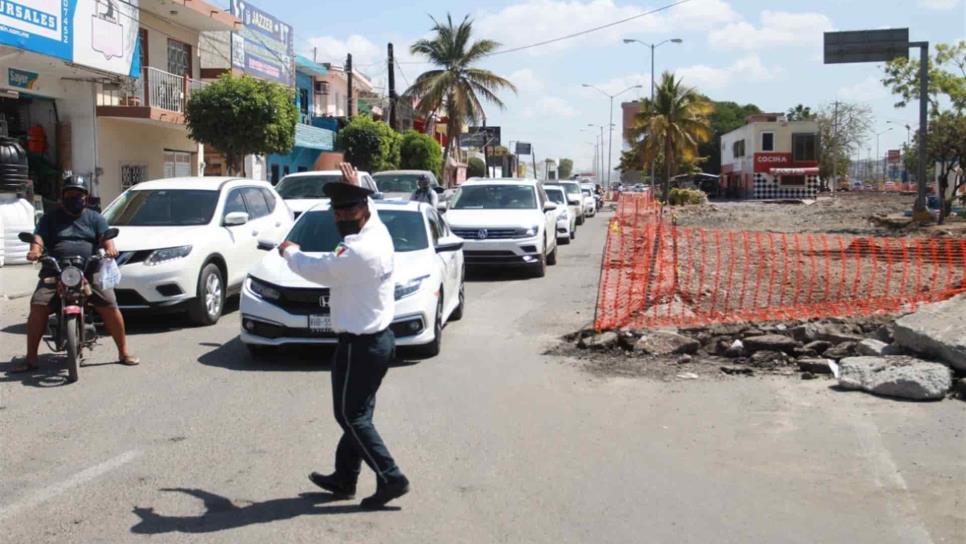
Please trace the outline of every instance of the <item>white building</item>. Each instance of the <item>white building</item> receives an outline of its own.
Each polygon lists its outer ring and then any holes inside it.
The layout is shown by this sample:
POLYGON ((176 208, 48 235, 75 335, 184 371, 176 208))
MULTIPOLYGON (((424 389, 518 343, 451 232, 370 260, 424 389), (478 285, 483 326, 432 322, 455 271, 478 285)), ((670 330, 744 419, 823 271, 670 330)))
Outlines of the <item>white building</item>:
POLYGON ((721 193, 732 198, 760 199, 815 198, 819 189, 819 149, 818 124, 814 121, 788 121, 784 114, 753 114, 747 118, 747 125, 721 136, 721 193))

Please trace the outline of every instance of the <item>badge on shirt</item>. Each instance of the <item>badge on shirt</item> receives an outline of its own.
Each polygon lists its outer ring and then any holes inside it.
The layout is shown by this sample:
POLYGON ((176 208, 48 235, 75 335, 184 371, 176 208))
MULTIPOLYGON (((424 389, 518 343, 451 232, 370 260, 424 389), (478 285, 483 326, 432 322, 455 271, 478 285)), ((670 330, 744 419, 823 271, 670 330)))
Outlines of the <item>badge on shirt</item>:
POLYGON ((335 249, 334 252, 337 256, 341 256, 347 251, 347 247, 343 243, 339 243, 335 249))

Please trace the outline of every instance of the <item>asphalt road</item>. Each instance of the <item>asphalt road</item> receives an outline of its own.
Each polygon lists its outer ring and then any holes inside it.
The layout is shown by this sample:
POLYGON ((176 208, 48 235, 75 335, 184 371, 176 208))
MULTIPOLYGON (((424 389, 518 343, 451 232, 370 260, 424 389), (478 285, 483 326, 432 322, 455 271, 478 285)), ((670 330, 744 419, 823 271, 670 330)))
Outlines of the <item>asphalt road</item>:
MULTIPOLYGON (((580 230, 575 244, 561 248, 560 263, 542 280, 525 280, 506 275, 469 284, 466 319, 447 327, 441 357, 394 366, 380 391, 376 423, 414 487, 391 511, 360 512, 351 501, 330 502, 305 479, 310 470, 329 471, 339 431, 330 411, 329 377, 324 353, 293 352, 276 362, 252 362, 236 338, 239 325, 237 310, 210 328, 184 328, 181 319, 136 322, 130 343, 145 362, 137 369, 115 366, 113 345, 101 344, 77 384, 66 385, 54 359, 33 376, 6 375, 7 364, 0 363, 0 521, 3 542, 232 542, 507 542, 894 543, 964 542, 966 530, 966 403, 952 400, 927 404, 903 403, 829 389, 830 382, 778 378, 687 381, 672 383, 590 377, 576 362, 542 355, 558 336, 590 323, 606 218, 596 218, 580 230)), ((0 362, 22 353, 26 300, 0 301, 0 362)), ((370 494, 375 482, 364 468, 359 495, 370 494)))

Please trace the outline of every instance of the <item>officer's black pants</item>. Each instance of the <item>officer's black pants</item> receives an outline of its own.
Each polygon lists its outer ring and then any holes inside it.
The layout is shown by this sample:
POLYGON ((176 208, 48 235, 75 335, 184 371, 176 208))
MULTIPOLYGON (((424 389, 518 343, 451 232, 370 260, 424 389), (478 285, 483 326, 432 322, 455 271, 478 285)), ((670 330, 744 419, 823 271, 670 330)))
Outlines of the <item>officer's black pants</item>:
POLYGON ((356 481, 363 461, 376 473, 379 483, 383 484, 402 475, 372 422, 374 412, 376 395, 389 364, 395 353, 395 337, 389 329, 372 335, 340 335, 331 371, 335 418, 343 430, 336 452, 336 474, 349 481, 356 481))

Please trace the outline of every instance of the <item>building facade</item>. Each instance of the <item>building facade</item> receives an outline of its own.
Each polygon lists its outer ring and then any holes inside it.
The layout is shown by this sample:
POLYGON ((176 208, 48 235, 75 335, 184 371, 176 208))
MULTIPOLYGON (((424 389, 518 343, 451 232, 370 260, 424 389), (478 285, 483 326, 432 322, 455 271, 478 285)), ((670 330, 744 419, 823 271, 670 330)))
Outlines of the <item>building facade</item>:
POLYGON ((814 198, 820 189, 819 167, 820 145, 818 134, 818 124, 814 121, 790 121, 782 114, 771 113, 748 116, 746 125, 721 136, 721 164, 720 191, 725 197, 751 199, 785 199, 814 198))

